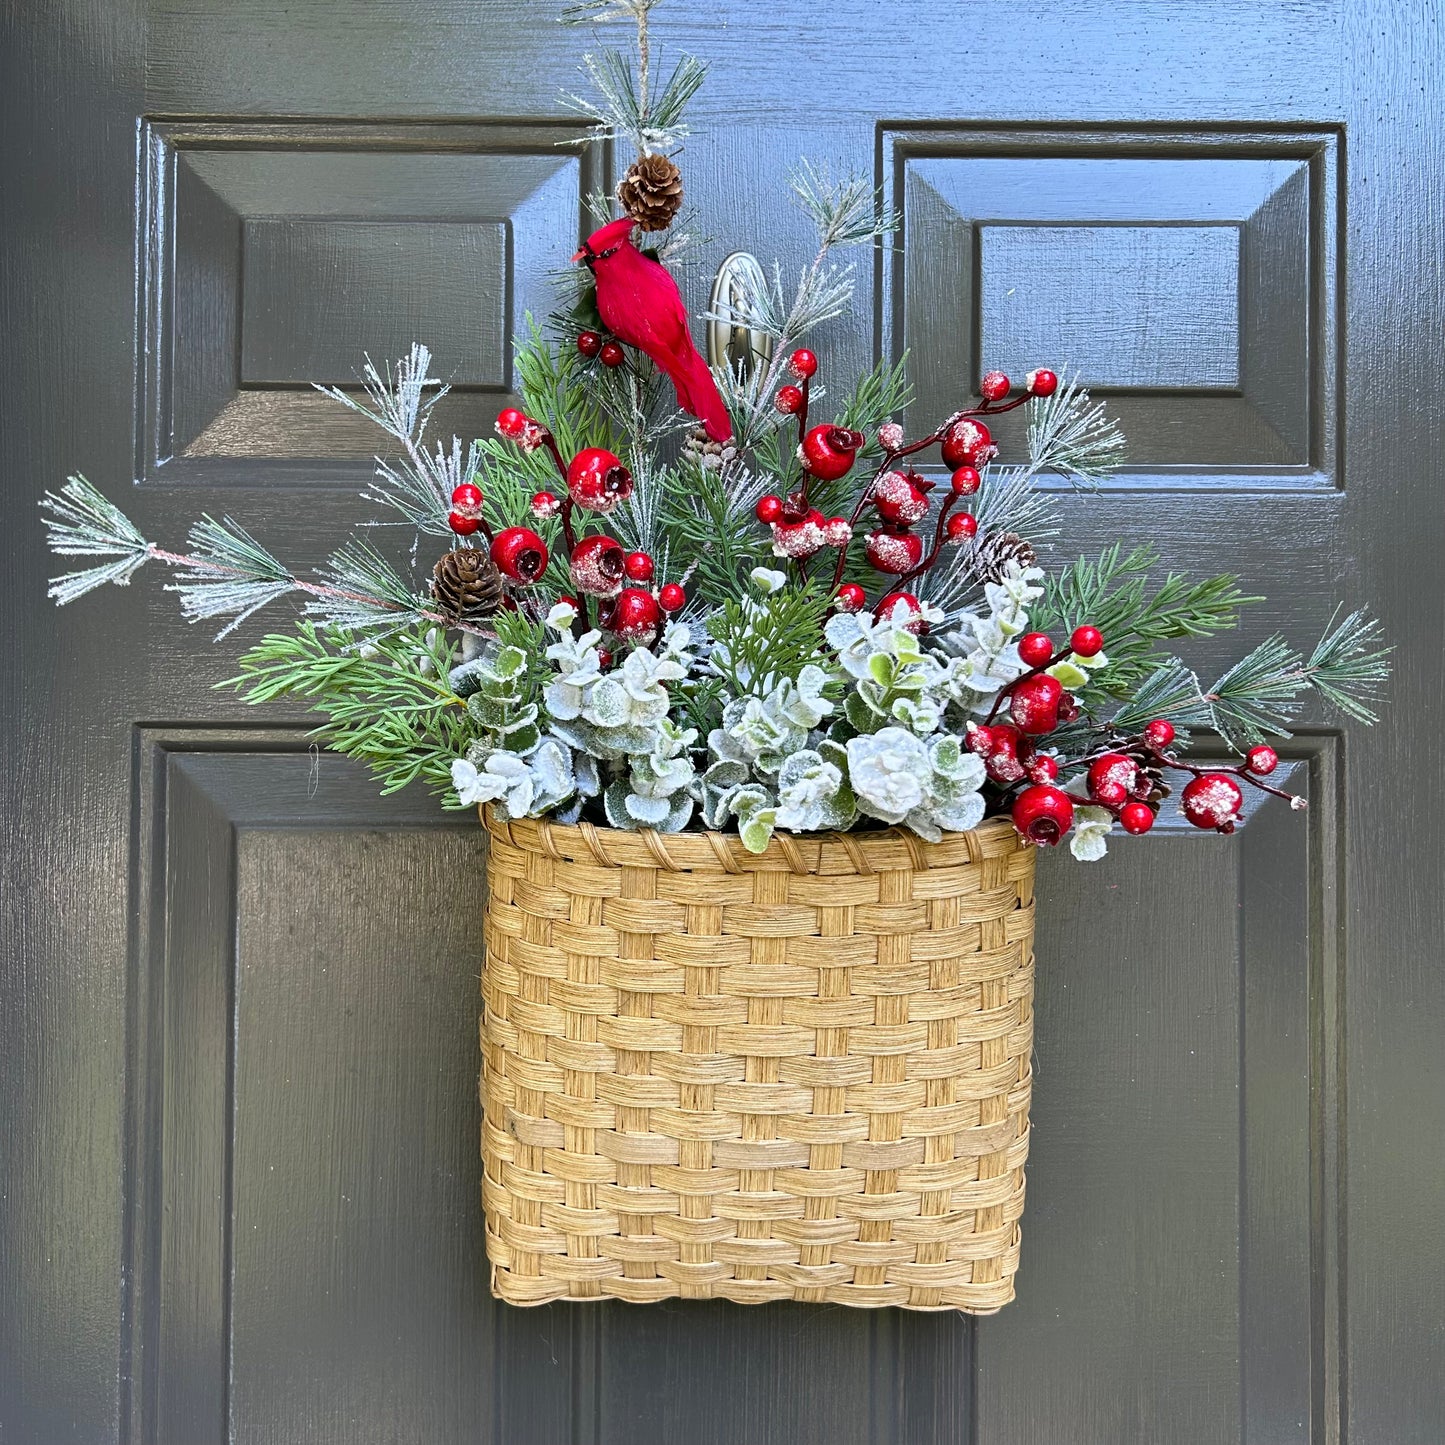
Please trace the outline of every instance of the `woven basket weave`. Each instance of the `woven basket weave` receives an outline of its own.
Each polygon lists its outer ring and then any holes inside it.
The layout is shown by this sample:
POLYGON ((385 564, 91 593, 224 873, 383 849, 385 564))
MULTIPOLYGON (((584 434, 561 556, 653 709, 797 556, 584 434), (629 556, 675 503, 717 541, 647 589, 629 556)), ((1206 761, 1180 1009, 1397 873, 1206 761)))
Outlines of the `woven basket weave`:
POLYGON ((1013 1298, 1024 1196, 1032 1038, 1034 853, 1002 819, 931 846, 901 831, 775 839, 759 856, 724 834, 660 835, 497 819, 484 810, 490 841, 482 1030, 483 1195, 493 1294, 514 1305, 606 1298, 648 1303, 670 1297, 805 1301, 992 1313, 1013 1298))

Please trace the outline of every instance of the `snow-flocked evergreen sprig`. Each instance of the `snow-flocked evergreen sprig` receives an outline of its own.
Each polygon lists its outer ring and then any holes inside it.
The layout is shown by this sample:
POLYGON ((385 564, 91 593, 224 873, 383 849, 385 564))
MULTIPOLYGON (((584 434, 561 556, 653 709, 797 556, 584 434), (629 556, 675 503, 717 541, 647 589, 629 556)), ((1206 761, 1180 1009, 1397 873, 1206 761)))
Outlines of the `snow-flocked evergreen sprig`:
POLYGON ((40 503, 50 549, 59 555, 105 557, 111 560, 57 576, 49 585, 48 595, 62 606, 105 584, 127 585, 132 575, 151 558, 150 544, 125 514, 83 476, 73 474, 57 492, 47 492, 40 503))
POLYGON ((1091 399, 1076 374, 1062 375, 1057 390, 1029 411, 1028 455, 1038 470, 1050 470, 1066 477, 1075 485, 1096 486, 1119 470, 1125 459, 1125 440, 1117 422, 1110 417, 1103 402, 1091 399))

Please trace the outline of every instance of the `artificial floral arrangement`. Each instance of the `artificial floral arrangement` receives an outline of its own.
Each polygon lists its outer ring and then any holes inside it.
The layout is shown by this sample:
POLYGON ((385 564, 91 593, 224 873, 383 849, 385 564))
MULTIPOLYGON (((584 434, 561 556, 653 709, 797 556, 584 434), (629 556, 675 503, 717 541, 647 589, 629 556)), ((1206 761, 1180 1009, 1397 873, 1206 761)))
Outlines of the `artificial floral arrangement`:
POLYGON ((1229 834, 1250 788, 1305 804, 1272 784, 1278 739, 1310 695, 1367 724, 1388 668, 1377 625, 1363 610, 1337 616, 1308 653, 1270 636, 1206 687, 1169 644, 1230 630, 1249 602, 1233 576, 1160 576, 1149 540, 1046 569, 1038 548, 1057 534, 1049 476, 1093 489, 1123 464, 1123 437, 1079 382, 1041 365, 1019 381, 990 370, 949 416, 912 421, 905 357, 828 396, 810 334, 848 308, 854 284, 840 251, 876 245, 897 224, 870 183, 802 163, 790 183, 819 240, 795 287, 761 272, 708 319, 763 337, 761 362, 711 369, 697 351, 673 271, 691 247, 677 157, 704 67, 685 55, 663 82, 649 53, 650 0, 595 0, 563 18, 635 23, 638 49, 585 58, 597 99, 570 97, 602 140, 631 143, 638 154, 560 277, 556 312, 515 344, 519 399, 480 440, 428 438, 428 412, 445 391, 422 344, 387 367, 366 362, 361 390, 320 389, 376 424, 388 441, 366 496, 427 558, 424 581, 358 531, 310 577, 292 570, 234 519, 202 517, 182 552, 158 547, 80 475, 42 502, 53 550, 101 560, 51 583, 60 604, 161 561, 190 620, 223 620, 222 638, 268 604, 299 593, 302 616, 245 651, 234 684, 252 704, 296 697, 321 714, 324 745, 367 763, 387 792, 421 781, 452 807, 482 805, 491 836, 484 1036, 484 1194, 495 1291, 518 1304, 570 1297, 793 1299, 992 1311, 1012 1297, 1028 1135, 1033 853, 1068 837, 1075 858, 1102 858, 1110 833, 1147 834, 1173 785, 1189 824, 1229 834), (1000 462, 994 419, 1027 407, 1026 454, 1000 462), (1211 729, 1240 760, 1205 766, 1186 756, 1191 728, 1211 729))

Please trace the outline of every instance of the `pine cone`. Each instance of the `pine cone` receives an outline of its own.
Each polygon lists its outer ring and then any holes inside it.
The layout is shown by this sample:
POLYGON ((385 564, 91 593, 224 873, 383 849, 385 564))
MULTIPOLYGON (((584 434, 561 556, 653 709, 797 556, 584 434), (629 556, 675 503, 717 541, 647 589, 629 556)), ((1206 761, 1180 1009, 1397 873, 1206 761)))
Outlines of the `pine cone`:
POLYGON ((668 228, 676 215, 683 200, 683 184, 679 168, 667 156, 651 154, 640 157, 629 169, 618 186, 618 198, 625 212, 645 232, 659 231, 668 228))
POLYGON ((1038 556, 1028 541, 1013 532, 992 532, 979 544, 976 561, 977 572, 982 582, 1001 582, 1011 562, 1022 570, 1036 565, 1038 556))
POLYGON ((475 621, 492 615, 498 610, 502 595, 502 577, 485 550, 468 546, 447 551, 434 565, 431 592, 441 611, 459 621, 475 621))
POLYGON ((682 446, 683 454, 705 470, 718 470, 737 455, 737 447, 733 441, 719 442, 712 440, 703 427, 699 426, 690 430, 685 437, 682 446))

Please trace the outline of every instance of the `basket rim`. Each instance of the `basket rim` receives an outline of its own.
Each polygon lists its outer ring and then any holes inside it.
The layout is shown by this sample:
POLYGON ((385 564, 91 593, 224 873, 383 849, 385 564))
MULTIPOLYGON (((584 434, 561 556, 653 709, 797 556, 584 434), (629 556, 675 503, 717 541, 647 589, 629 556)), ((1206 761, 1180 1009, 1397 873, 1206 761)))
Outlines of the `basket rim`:
POLYGON ((504 820, 490 803, 479 805, 480 819, 492 838, 527 851, 594 863, 602 867, 649 867, 678 872, 737 873, 780 870, 804 874, 867 873, 911 868, 916 871, 974 863, 1032 848, 1005 815, 987 819, 967 832, 944 833, 941 842, 931 843, 900 827, 855 832, 775 833, 762 853, 747 851, 737 834, 709 830, 663 834, 652 829, 624 830, 587 823, 562 824, 536 818, 504 820))

